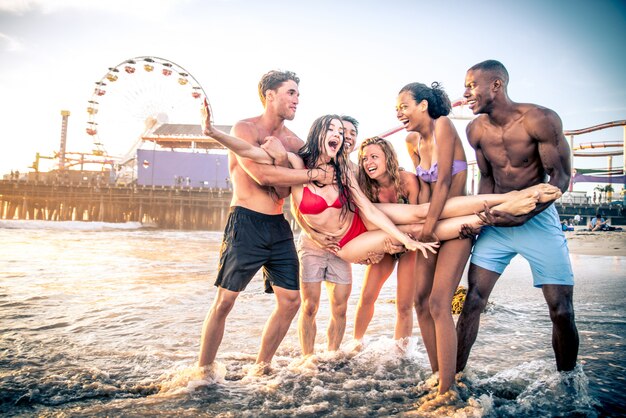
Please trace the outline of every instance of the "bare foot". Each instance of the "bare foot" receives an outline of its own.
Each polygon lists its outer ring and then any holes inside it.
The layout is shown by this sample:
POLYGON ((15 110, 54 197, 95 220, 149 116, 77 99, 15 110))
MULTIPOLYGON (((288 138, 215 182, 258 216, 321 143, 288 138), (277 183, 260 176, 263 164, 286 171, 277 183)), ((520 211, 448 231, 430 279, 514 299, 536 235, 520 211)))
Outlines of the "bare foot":
POLYGON ((262 363, 256 363, 249 368, 247 372, 248 377, 249 376, 258 376, 267 375, 271 374, 273 370, 272 369, 270 364, 268 363, 260 362, 262 363))
POLYGON ((318 368, 319 359, 317 355, 313 354, 308 354, 310 355, 305 355, 292 361, 289 365, 289 369, 293 371, 297 371, 298 373, 302 373, 306 371, 316 371, 318 368))
POLYGON ((419 407, 418 411, 429 412, 436 410, 443 413, 442 408, 446 407, 452 411, 462 406, 462 402, 458 393, 455 390, 451 389, 446 392, 442 394, 435 393, 431 393, 422 398, 424 401, 419 407))
POLYGON ((178 392, 188 390, 193 390, 198 387, 211 385, 223 382, 226 374, 226 367, 219 362, 214 362, 206 366, 196 366, 187 368, 182 370, 178 370, 167 375, 162 376, 162 381, 159 386, 160 393, 171 392, 178 392))
POLYGON ((538 184, 519 191, 519 193, 525 196, 532 196, 535 192, 539 193, 538 200, 539 203, 547 203, 555 200, 559 198, 562 194, 561 190, 557 187, 547 183, 540 183, 538 184))
POLYGON ((396 342, 396 347, 398 351, 398 354, 403 355, 407 354, 409 342, 409 337, 402 337, 404 338, 397 339, 396 342))
POLYGON ((539 192, 535 191, 531 194, 528 194, 524 192, 511 192, 512 194, 511 198, 491 209, 496 210, 510 214, 514 216, 518 216, 526 214, 530 212, 535 208, 539 198, 539 192))
POLYGON ((355 354, 364 350, 365 346, 363 339, 352 339, 346 343, 345 348, 349 353, 355 353, 355 354))

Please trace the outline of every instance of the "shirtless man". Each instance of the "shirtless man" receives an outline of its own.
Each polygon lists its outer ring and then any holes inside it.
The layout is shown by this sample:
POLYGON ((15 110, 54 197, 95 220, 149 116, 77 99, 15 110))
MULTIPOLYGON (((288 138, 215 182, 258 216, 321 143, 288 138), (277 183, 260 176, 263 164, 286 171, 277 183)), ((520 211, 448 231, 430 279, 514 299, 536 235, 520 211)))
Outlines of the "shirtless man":
MULTIPOLYGON (((486 220, 490 226, 483 227, 473 249, 468 279, 469 287, 464 307, 457 324, 458 345, 457 371, 463 370, 478 332, 480 315, 486 305, 493 287, 513 256, 520 254, 530 263, 533 274, 534 286, 542 289, 552 321, 552 341, 558 371, 572 370, 576 364, 579 340, 574 318, 573 297, 573 277, 566 240, 560 227, 558 214, 552 203, 538 204, 535 210, 526 215, 515 217, 495 210, 486 212, 486 220)), ((507 94, 508 72, 499 61, 489 60, 475 65, 467 71, 464 96, 474 114, 480 114, 467 126, 467 137, 476 154, 477 163, 481 173, 479 193, 502 193, 531 186, 545 181, 565 191, 568 186, 571 172, 570 151, 563 134, 562 123, 555 111, 533 104, 511 102, 507 94)))
MULTIPOLYGON (((276 306, 264 327, 260 349, 256 361, 261 372, 266 370, 300 306, 298 279, 298 260, 291 229, 283 214, 284 198, 289 195, 289 186, 315 181, 330 185, 333 180, 333 170, 295 170, 287 168, 288 161, 275 161, 274 165, 258 164, 246 159, 240 158, 231 152, 229 156, 229 172, 233 187, 231 207, 220 253, 219 269, 216 281, 217 293, 203 325, 198 366, 203 368, 213 364, 224 333, 226 319, 237 298, 260 268, 264 266, 264 275, 266 292, 275 294, 276 306)), ((264 108, 263 114, 237 122, 232 129, 231 134, 258 146, 264 146, 269 137, 277 138, 288 151, 295 152, 303 145, 303 141, 284 125, 284 120, 293 120, 299 100, 299 78, 292 72, 270 71, 259 81, 259 95, 264 108)), ((205 101, 203 124, 203 134, 210 136, 211 127, 205 101)))

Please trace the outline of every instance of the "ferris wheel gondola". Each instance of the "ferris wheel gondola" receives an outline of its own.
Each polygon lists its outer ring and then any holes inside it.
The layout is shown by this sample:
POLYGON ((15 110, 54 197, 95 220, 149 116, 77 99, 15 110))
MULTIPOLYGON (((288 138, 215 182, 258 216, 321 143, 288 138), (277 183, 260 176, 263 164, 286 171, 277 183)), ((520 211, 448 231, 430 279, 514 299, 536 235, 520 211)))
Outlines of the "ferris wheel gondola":
POLYGON ((112 67, 96 82, 91 96, 87 104, 87 121, 86 132, 93 144, 93 154, 104 156, 113 160, 119 165, 127 165, 135 161, 136 150, 142 145, 142 137, 148 132, 166 123, 199 125, 199 109, 203 98, 207 97, 201 85, 186 69, 167 59, 150 56, 142 56, 126 60, 112 67))

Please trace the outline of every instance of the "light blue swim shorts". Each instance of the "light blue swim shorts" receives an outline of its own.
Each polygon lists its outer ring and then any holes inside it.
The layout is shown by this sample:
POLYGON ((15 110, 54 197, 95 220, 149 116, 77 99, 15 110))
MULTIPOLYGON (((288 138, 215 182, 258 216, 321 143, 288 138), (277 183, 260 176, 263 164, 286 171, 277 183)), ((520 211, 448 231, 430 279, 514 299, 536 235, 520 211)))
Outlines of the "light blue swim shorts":
POLYGON ((515 255, 519 254, 529 262, 533 277, 533 283, 535 287, 540 287, 545 284, 568 285, 574 285, 573 275, 566 238, 561 228, 558 213, 553 203, 543 211, 532 218, 523 225, 515 227, 499 227, 487 226, 483 227, 473 248, 471 263, 488 270, 501 274, 515 255))

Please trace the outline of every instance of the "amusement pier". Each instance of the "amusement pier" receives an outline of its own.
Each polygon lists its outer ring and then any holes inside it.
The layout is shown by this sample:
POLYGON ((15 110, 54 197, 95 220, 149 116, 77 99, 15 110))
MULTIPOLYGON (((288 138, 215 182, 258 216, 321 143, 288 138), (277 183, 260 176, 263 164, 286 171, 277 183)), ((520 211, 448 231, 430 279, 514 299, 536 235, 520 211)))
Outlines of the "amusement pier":
MULTIPOLYGON (((151 227, 174 229, 209 230, 224 230, 232 195, 226 150, 219 143, 203 135, 197 122, 199 105, 207 96, 197 80, 186 70, 174 62, 159 57, 136 57, 109 68, 97 82, 86 107, 88 119, 85 131, 93 146, 91 153, 67 151, 67 133, 70 111, 61 110, 61 138, 58 151, 51 156, 36 154, 30 171, 26 173, 11 171, 0 180, 0 220, 84 221, 89 222, 138 222, 151 227), (109 99, 119 93, 118 84, 139 83, 145 91, 157 90, 149 85, 158 85, 160 93, 158 102, 130 104, 146 112, 131 112, 109 99), (145 128, 139 136, 134 132, 113 131, 111 127, 122 127, 131 113, 145 128), (48 170, 40 169, 44 162, 52 167, 48 170), (169 115, 162 112, 160 108, 168 109, 169 115), (172 118, 183 123, 170 123, 172 118)), ((626 158, 626 119, 577 130, 563 131, 572 151, 572 177, 569 189, 555 204, 562 221, 571 222, 578 215, 583 226, 598 213, 613 225, 626 225, 625 200, 626 173, 623 162, 626 158), (608 129, 622 127, 622 140, 585 142, 578 140, 579 136, 608 129), (601 168, 576 168, 580 158, 606 159, 601 168), (597 184, 592 194, 574 190, 575 185, 584 182, 597 184), (622 157, 621 167, 613 164, 613 157, 622 157), (621 194, 614 196, 614 185, 621 185, 621 194)), ((475 161, 469 161, 468 194, 475 194, 479 174, 475 161)), ((453 101, 452 119, 469 119, 464 100, 453 101)), ((382 138, 403 130, 402 126, 380 133, 382 138)), ((292 219, 287 202, 286 215, 295 230, 298 224, 292 219)), ((220 130, 229 131, 231 127, 216 125, 220 130)))

